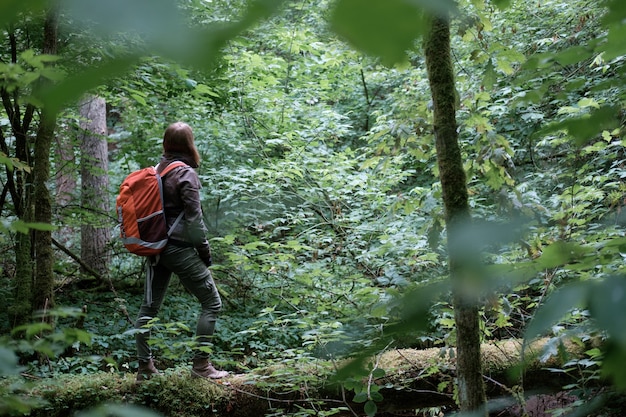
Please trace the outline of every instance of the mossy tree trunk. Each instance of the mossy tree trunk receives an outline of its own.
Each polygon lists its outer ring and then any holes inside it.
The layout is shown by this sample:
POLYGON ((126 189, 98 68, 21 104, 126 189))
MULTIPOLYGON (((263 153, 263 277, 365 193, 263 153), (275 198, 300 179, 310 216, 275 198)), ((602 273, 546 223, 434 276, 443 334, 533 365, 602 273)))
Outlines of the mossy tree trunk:
MULTIPOLYGON (((50 176, 50 153, 56 125, 56 114, 45 107, 41 110, 40 121, 35 140, 33 177, 34 175, 34 220, 39 223, 52 224, 52 211, 51 196, 47 187, 50 176)), ((38 310, 44 310, 54 305, 53 289, 54 289, 52 234, 51 230, 35 230, 34 235, 34 251, 36 262, 33 298, 33 307, 38 310)), ((53 55, 57 53, 57 36, 58 10, 53 5, 48 12, 44 22, 43 53, 53 55)))
MULTIPOLYGON (((33 272, 34 268, 32 254, 32 233, 17 233, 14 249, 16 267, 14 281, 14 295, 13 304, 9 307, 12 326, 16 326, 27 323, 33 311, 33 272)), ((25 170, 15 170, 11 173, 7 172, 7 180, 18 220, 28 223, 33 221, 33 210, 32 185, 33 177, 32 172, 25 170)), ((15 158, 27 165, 31 165, 31 154, 26 132, 28 132, 31 120, 25 117, 20 119, 19 104, 17 99, 4 101, 8 95, 3 90, 3 99, 7 114, 12 114, 16 118, 10 123, 15 138, 16 148, 15 158)), ((31 105, 28 109, 34 109, 31 105)))
POLYGON ((457 379, 459 404, 462 411, 477 411, 485 405, 485 391, 482 377, 480 347, 479 313, 477 291, 471 287, 471 266, 467 264, 470 258, 460 241, 464 240, 462 235, 471 221, 466 180, 458 139, 456 117, 456 93, 451 56, 449 20, 445 17, 432 17, 429 36, 425 39, 425 54, 428 75, 434 107, 434 130, 439 171, 443 197, 448 245, 449 270, 453 286, 453 301, 457 338, 457 379))
MULTIPOLYGON (((13 286, 14 290, 13 302, 9 309, 11 324, 15 326, 27 322, 32 312, 32 282, 33 278, 32 235, 28 233, 17 233, 15 241, 14 251, 16 268, 13 286)), ((15 87, 11 91, 6 85, 0 85, 0 95, 5 114, 10 124, 11 133, 14 139, 15 158, 26 167, 30 167, 32 163, 31 152, 31 143, 29 139, 29 132, 35 112, 35 108, 31 103, 23 107, 20 101, 20 89, 15 87)), ((33 176, 30 170, 17 167, 13 170, 6 166, 7 181, 6 185, 17 217, 21 221, 29 224, 33 219, 33 201, 32 197, 33 183, 33 176)), ((7 30, 8 49, 12 64, 17 64, 19 52, 17 29, 11 26, 7 30)), ((0 138, 2 151, 9 156, 11 155, 7 142, 1 133, 0 138)))

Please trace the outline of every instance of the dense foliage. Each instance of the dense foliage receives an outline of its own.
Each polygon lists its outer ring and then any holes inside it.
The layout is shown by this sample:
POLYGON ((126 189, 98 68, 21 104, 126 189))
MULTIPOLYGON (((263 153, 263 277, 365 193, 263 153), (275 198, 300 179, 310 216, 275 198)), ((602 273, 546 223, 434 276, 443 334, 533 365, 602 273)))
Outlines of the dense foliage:
MULTIPOLYGON (((178 26, 164 17, 173 12, 160 1, 142 36, 116 33, 133 27, 133 19, 98 33, 78 24, 84 10, 65 16, 63 42, 57 63, 66 75, 55 90, 70 102, 88 89, 106 98, 108 105, 111 201, 126 172, 158 160, 162 130, 174 119, 192 124, 202 159, 203 202, 214 254, 214 274, 226 303, 214 343, 214 360, 232 371, 243 371, 278 363, 288 366, 318 358, 335 360, 362 351, 372 355, 390 347, 455 346, 456 340, 447 285, 446 241, 431 120, 431 102, 419 40, 422 27, 408 28, 398 43, 379 34, 393 33, 397 15, 419 22, 421 13, 400 1, 389 1, 389 10, 362 8, 358 19, 345 17, 355 1, 293 1, 274 14, 278 2, 264 1, 259 9, 247 9, 243 1, 179 1, 182 12, 194 22, 174 36, 178 26), (229 25, 232 16, 245 16, 229 25), (363 28, 356 21, 371 22, 363 28)), ((594 379, 606 376, 618 388, 626 387, 624 324, 623 270, 624 142, 624 50, 620 42, 626 10, 619 2, 560 1, 518 2, 459 1, 460 13, 453 18, 459 130, 475 223, 467 231, 466 247, 481 250, 480 278, 472 289, 484 295, 483 340, 549 335, 545 357, 556 354, 565 338, 589 345, 588 357, 574 359, 564 374, 585 366, 594 379)), ((39 320, 14 330, 3 316, 2 373, 15 372, 18 356, 23 372, 43 378, 64 373, 133 372, 136 366, 131 325, 142 294, 141 260, 127 254, 116 240, 108 281, 95 285, 77 269, 74 260, 59 251, 55 266, 57 309, 45 313, 56 318, 54 325, 39 320)), ((155 349, 162 365, 177 366, 190 358, 190 327, 197 313, 195 302, 174 282, 160 318, 153 325, 155 349)), ((3 194, 0 242, 2 247, 0 315, 9 310, 14 296, 11 250, 16 234, 27 232, 3 194)), ((44 60, 26 43, 16 65, 0 50, 1 87, 4 91, 27 90, 39 75, 57 80, 54 74, 40 74, 44 60)), ((55 226, 70 226, 90 221, 116 226, 114 213, 87 214, 74 204, 56 208, 55 226)), ((0 158, 9 170, 28 170, 28 163, 14 156, 8 115, 0 120, 4 143, 0 158)), ((58 130, 76 137, 77 110, 64 105, 58 130)), ((29 405, 17 395, 0 404, 0 410, 26 411, 29 405)), ((12 21, 25 32, 36 31, 36 16, 12 21)), ((80 236, 62 235, 68 249, 80 244, 80 236)), ((0 386, 0 393, 13 394, 23 387, 0 386)), ((145 10, 128 6, 128 16, 142 16, 145 10)), ((53 171, 60 170, 61 160, 53 159, 53 171)), ((292 381, 294 390, 305 380, 292 381)))

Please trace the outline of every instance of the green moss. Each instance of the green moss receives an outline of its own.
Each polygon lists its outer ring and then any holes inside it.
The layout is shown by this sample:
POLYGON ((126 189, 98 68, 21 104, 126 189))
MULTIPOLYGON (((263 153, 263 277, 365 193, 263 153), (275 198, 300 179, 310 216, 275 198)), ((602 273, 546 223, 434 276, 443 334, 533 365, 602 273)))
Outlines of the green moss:
POLYGON ((66 375, 38 381, 28 394, 45 399, 46 403, 33 409, 30 415, 34 417, 44 416, 59 417, 73 416, 79 411, 90 409, 106 404, 137 406, 149 409, 166 416, 195 417, 218 416, 227 415, 235 417, 259 416, 268 408, 272 399, 279 399, 277 404, 281 406, 302 400, 302 389, 306 388, 308 395, 315 396, 318 388, 324 381, 330 370, 328 362, 316 363, 305 362, 286 366, 278 364, 249 374, 233 375, 223 380, 207 380, 191 378, 188 366, 174 368, 163 371, 161 375, 139 384, 135 384, 135 375, 130 373, 100 373, 80 375, 66 375))
POLYGON ((49 416, 53 417, 69 416, 78 411, 92 408, 98 405, 108 403, 137 405, 149 408, 165 415, 176 415, 190 417, 211 415, 224 408, 230 395, 218 382, 190 378, 189 371, 186 367, 182 369, 166 370, 162 375, 140 384, 135 384, 135 374, 103 373, 84 375, 64 375, 53 379, 43 380, 32 389, 31 394, 39 396, 46 400, 46 405, 33 410, 32 416, 49 416))

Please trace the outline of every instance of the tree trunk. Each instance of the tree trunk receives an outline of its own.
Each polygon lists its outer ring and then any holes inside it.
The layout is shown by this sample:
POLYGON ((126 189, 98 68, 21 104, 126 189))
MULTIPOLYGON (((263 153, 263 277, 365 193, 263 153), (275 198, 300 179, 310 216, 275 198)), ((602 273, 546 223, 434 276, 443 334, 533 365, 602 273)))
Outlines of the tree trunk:
POLYGON ((107 215, 110 209, 108 199, 108 148, 106 138, 106 104, 104 99, 96 97, 88 97, 81 104, 81 178, 82 186, 81 193, 82 207, 88 214, 89 221, 83 222, 81 229, 81 257, 83 261, 103 276, 107 275, 110 255, 108 249, 108 245, 110 241, 110 229, 107 215))
MULTIPOLYGON (((54 136, 54 132, 56 125, 56 114, 45 107, 41 110, 40 122, 35 141, 33 178, 34 176, 34 199, 35 205, 34 218, 36 222, 48 224, 52 224, 52 212, 51 197, 47 185, 50 175, 50 152, 54 136)), ((34 252, 36 259, 33 305, 35 309, 46 310, 54 305, 53 290, 54 288, 52 234, 51 230, 36 230, 34 234, 34 252)), ((44 24, 44 38, 43 53, 53 55, 57 53, 57 35, 58 11, 54 6, 48 11, 44 24)))
POLYGON ((451 56, 449 19, 443 17, 433 17, 430 32, 425 42, 425 54, 428 75, 434 107, 434 130, 439 171, 443 197, 448 243, 449 270, 453 286, 453 300, 457 337, 457 377, 459 405, 462 411, 478 411, 485 405, 485 394, 481 366, 479 317, 477 292, 472 286, 471 266, 468 262, 471 258, 459 242, 463 240, 462 234, 471 220, 469 209, 467 187, 458 140, 456 118, 456 93, 451 56))
MULTIPOLYGON (((18 233, 14 247, 16 265, 14 283, 14 299, 12 304, 9 308, 12 327, 27 323, 31 317, 33 309, 32 301, 33 287, 32 289, 33 269, 31 251, 31 237, 30 233, 18 233)), ((27 218, 22 217, 22 220, 27 221, 27 218)))
MULTIPOLYGON (((13 304, 8 308, 13 326, 25 323, 29 320, 33 309, 32 288, 33 282, 32 235, 27 233, 17 233, 14 250, 16 269, 14 281, 15 290, 13 304)), ((27 166, 31 166, 31 155, 28 131, 34 115, 34 108, 33 104, 28 104, 23 112, 19 100, 20 95, 17 89, 10 92, 4 87, 0 87, 0 95, 7 118, 10 122, 12 133, 15 139, 15 157, 27 166)), ((33 174, 28 170, 11 170, 7 169, 7 185, 15 210, 18 220, 28 223, 33 220, 33 174)), ((10 28, 7 35, 9 40, 8 46, 12 63, 17 63, 18 51, 15 28, 10 28)), ((6 143, 3 138, 2 149, 8 149, 6 143)))
POLYGON ((67 223, 65 214, 69 204, 78 200, 78 196, 76 191, 78 175, 75 154, 76 142, 73 138, 70 129, 64 128, 56 137, 56 163, 55 178, 56 186, 55 205, 57 208, 57 217, 56 219, 59 224, 59 228, 55 233, 55 239, 62 244, 69 247, 79 243, 75 241, 76 232, 75 228, 67 223))
MULTIPOLYGON (((10 311, 12 326, 16 326, 27 323, 33 311, 33 274, 32 239, 31 232, 17 233, 14 249, 16 267, 14 281, 14 299, 10 311)), ((18 219, 26 223, 32 222, 33 218, 32 191, 32 174, 26 171, 16 170, 11 172, 7 171, 7 177, 12 185, 11 194, 18 219)), ((13 125, 13 132, 16 138, 16 157, 21 161, 30 161, 30 153, 25 134, 15 134, 22 131, 23 125, 19 126, 19 121, 13 125)))

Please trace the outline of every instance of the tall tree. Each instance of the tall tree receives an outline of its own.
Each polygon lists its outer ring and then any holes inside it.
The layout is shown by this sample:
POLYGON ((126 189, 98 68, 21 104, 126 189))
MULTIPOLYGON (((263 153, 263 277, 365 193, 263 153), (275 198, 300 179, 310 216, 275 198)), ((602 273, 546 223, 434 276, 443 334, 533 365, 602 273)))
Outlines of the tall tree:
POLYGON ((433 16, 430 31, 425 40, 425 54, 427 70, 433 103, 434 117, 433 121, 439 173, 442 189, 448 244, 448 257, 450 274, 453 285, 453 302, 457 336, 457 381, 460 407, 462 411, 473 411, 478 410, 485 405, 485 394, 481 369, 479 315, 477 291, 471 287, 471 268, 468 264, 467 248, 459 242, 464 241, 463 234, 471 220, 465 174, 458 139, 456 117, 456 92, 451 55, 449 19, 444 16, 433 16))
POLYGON ((75 197, 78 177, 77 170, 77 162, 75 156, 75 144, 76 142, 71 134, 70 129, 66 127, 56 135, 56 142, 54 146, 56 154, 56 160, 55 179, 56 185, 55 206, 57 206, 59 227, 55 233, 55 237, 61 244, 65 245, 72 241, 75 230, 73 226, 66 223, 66 219, 63 214, 67 209, 68 205, 72 203, 75 197))
MULTIPOLYGON (((45 106, 41 109, 40 120, 34 145, 34 167, 33 171, 34 183, 34 221, 41 224, 52 224, 52 208, 50 192, 47 187, 50 176, 50 153, 54 137, 57 117, 56 112, 45 106)), ((36 262, 33 305, 35 309, 45 309, 54 305, 54 299, 53 295, 54 283, 53 267, 54 261, 52 245, 52 233, 50 229, 34 230, 34 251, 36 262)), ((46 55, 55 55, 57 51, 58 25, 58 10, 54 3, 47 12, 44 24, 44 31, 42 52, 46 55)), ((43 78, 40 87, 44 87, 49 81, 43 78)))
POLYGON ((81 195, 81 205, 87 213, 87 218, 92 220, 84 222, 81 228, 81 259, 101 275, 106 274, 109 262, 108 245, 110 238, 110 229, 104 216, 109 212, 108 187, 108 151, 106 137, 106 104, 104 98, 89 96, 82 101, 80 106, 81 120, 81 195))
MULTIPOLYGON (((0 94, 5 112, 10 125, 10 134, 14 139, 14 157, 22 165, 22 169, 15 169, 5 166, 7 178, 6 185, 12 202, 15 215, 19 220, 25 223, 31 223, 34 217, 32 192, 33 188, 33 174, 30 169, 32 165, 32 144, 29 138, 29 132, 35 116, 35 106, 31 103, 24 105, 21 98, 22 90, 32 88, 31 82, 23 82, 6 79, 0 84, 0 94)), ((14 325, 27 321, 33 309, 33 280, 32 235, 27 230, 22 233, 17 233, 14 248, 16 268, 14 282, 15 291, 13 304, 9 307, 11 319, 14 325)), ((10 25, 6 33, 8 45, 7 52, 7 58, 16 69, 22 67, 18 61, 22 46, 18 34, 22 32, 14 25, 10 25)), ((10 156, 10 150, 4 134, 0 134, 0 139, 3 151, 10 156)))

